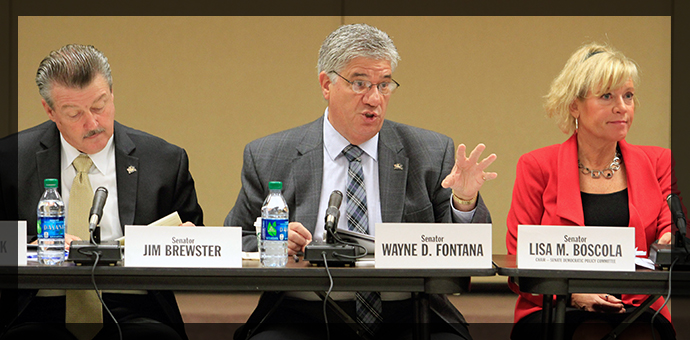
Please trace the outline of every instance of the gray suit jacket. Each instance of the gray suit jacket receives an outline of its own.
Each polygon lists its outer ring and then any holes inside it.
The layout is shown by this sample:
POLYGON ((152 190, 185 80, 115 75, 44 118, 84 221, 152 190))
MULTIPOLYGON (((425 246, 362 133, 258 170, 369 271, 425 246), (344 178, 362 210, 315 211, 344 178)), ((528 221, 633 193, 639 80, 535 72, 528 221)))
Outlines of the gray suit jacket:
MULTIPOLYGON (((194 183, 188 168, 188 157, 184 150, 157 137, 122 125, 115 121, 114 136, 119 218, 124 233, 124 225, 146 225, 177 210, 183 221, 190 221, 198 225, 203 225, 203 214, 197 199, 194 183), (126 170, 131 166, 137 169, 133 173, 126 170)), ((18 163, 0 170, 0 220, 27 220, 27 242, 36 238, 37 204, 44 190, 43 183, 44 178, 61 178, 61 146, 58 129, 53 122, 49 121, 6 138, 0 141, 0 160, 18 163)), ((168 291, 150 291, 168 317, 169 321, 182 337, 186 338, 181 316, 173 293, 168 291)), ((7 323, 31 301, 36 291, 20 291, 15 301, 9 294, 1 294, 0 307, 4 312, 0 322, 7 323)))
MULTIPOLYGON (((242 186, 236 202, 223 223, 227 226, 242 226, 244 231, 243 246, 244 251, 257 251, 257 245, 253 224, 260 211, 264 199, 268 194, 268 181, 283 181, 283 193, 290 210, 290 221, 300 222, 313 233, 317 224, 317 217, 320 199, 329 199, 320 197, 323 172, 323 116, 314 122, 258 139, 248 144, 244 151, 244 162, 242 172, 242 186)), ((454 144, 451 138, 434 132, 386 120, 379 134, 378 161, 382 222, 425 222, 452 223, 453 217, 450 205, 451 190, 442 188, 440 183, 450 172, 454 164, 454 144), (394 164, 402 164, 402 170, 395 169, 394 164)), ((431 296, 431 308, 443 319, 452 324, 466 323, 464 318, 443 295, 431 296)), ((491 223, 489 212, 480 195, 472 223, 491 223)), ((273 302, 262 299, 254 314, 261 313, 264 305, 269 308, 273 302)), ((253 314, 249 322, 256 318, 253 314)))

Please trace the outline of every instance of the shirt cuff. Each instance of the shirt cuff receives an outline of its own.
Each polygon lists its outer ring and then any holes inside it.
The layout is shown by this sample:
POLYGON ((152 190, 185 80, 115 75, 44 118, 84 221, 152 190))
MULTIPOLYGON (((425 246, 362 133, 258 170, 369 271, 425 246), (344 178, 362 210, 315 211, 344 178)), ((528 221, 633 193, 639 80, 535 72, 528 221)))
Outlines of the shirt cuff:
POLYGON ((470 211, 462 211, 455 208, 453 204, 453 198, 451 194, 450 201, 450 205, 453 215, 453 222, 456 223, 469 223, 471 222, 476 210, 476 207, 470 211))

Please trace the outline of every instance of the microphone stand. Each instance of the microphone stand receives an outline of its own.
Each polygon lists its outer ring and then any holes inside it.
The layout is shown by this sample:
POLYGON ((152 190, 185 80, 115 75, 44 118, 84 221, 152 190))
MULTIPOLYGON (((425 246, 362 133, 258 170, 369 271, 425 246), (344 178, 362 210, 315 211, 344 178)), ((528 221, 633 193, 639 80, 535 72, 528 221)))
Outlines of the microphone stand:
POLYGON ((103 187, 99 187, 94 195, 94 202, 90 213, 89 224, 89 240, 71 241, 69 256, 67 260, 73 262, 77 265, 113 265, 122 260, 122 249, 118 241, 109 241, 101 242, 100 228, 99 224, 107 196, 107 190, 103 187))
POLYGON ((675 263, 674 267, 684 270, 690 269, 690 250, 689 245, 690 241, 686 236, 687 228, 687 224, 686 220, 680 199, 676 194, 669 194, 666 199, 672 218, 672 223, 676 229, 671 244, 663 244, 653 243, 649 252, 649 259, 653 261, 658 267, 667 268, 675 263))
POLYGON ((684 270, 690 269, 690 240, 682 234, 680 230, 676 230, 674 237, 675 240, 669 244, 652 243, 649 253, 649 259, 653 261, 658 267, 667 268, 675 261, 677 261, 673 268, 684 270))
POLYGON ((72 241, 70 248, 69 255, 67 260, 73 262, 77 265, 93 265, 97 257, 95 253, 98 253, 98 265, 115 265, 117 262, 122 261, 123 254, 123 250, 118 241, 104 241, 100 243, 92 243, 94 240, 94 234, 92 231, 91 236, 91 241, 79 240, 81 241, 72 241))
POLYGON ((357 258, 357 249, 353 245, 343 242, 337 234, 338 216, 332 221, 327 221, 325 225, 326 237, 326 242, 318 241, 312 242, 305 247, 304 256, 304 260, 308 261, 315 266, 324 266, 327 260, 328 266, 354 266, 357 258))

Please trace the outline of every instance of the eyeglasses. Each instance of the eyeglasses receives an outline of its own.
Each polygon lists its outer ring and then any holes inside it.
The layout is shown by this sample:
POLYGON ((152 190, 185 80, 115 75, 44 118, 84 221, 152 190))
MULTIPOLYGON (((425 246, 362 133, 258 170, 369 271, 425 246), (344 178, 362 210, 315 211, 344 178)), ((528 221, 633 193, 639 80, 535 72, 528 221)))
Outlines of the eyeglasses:
POLYGON ((369 91, 372 86, 376 86, 381 95, 390 95, 396 89, 401 85, 391 78, 391 81, 374 84, 369 81, 363 80, 357 80, 351 81, 347 79, 335 71, 331 71, 328 73, 334 73, 347 82, 352 85, 352 90, 356 93, 361 94, 369 91))

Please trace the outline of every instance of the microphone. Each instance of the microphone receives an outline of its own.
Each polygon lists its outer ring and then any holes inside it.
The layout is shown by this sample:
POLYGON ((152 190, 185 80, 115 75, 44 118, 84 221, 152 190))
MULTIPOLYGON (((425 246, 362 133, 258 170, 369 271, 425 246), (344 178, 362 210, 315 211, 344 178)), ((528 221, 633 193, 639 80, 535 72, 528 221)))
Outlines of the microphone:
POLYGON ((325 241, 318 241, 312 242, 304 247, 304 260, 309 261, 312 265, 345 266, 354 266, 358 254, 354 246, 350 243, 345 242, 338 237, 337 232, 338 222, 340 215, 339 208, 342 202, 343 194, 338 190, 334 190, 331 194, 329 199, 325 217, 325 225, 326 237, 325 241))
POLYGON ((89 216, 89 232, 92 234, 95 229, 100 222, 103 212, 103 208, 105 204, 108 194, 107 188, 102 187, 98 187, 94 195, 93 201, 89 216))
POLYGON ((676 194, 671 194, 667 196, 667 201, 669 208, 671 212, 673 222, 676 226, 681 235, 681 240, 678 242, 683 242, 683 240, 686 236, 686 219, 682 209, 682 205, 679 198, 676 194))
POLYGON ((336 233, 339 218, 340 214, 339 208, 341 204, 343 196, 339 190, 334 190, 331 194, 329 200, 325 218, 325 229, 327 233, 327 243, 334 243, 332 235, 336 233))
POLYGON ((660 244, 656 242, 651 245, 649 253, 649 259, 653 261, 657 266, 669 268, 675 264, 675 268, 684 268, 680 270, 686 270, 690 269, 690 248, 689 246, 690 240, 686 238, 686 220, 679 197, 675 194, 669 194, 666 199, 672 216, 672 220, 677 229, 674 236, 675 241, 670 244, 660 244))
POLYGON ((90 241, 82 240, 78 241, 76 240, 71 242, 68 260, 72 261, 78 265, 89 264, 87 265, 95 264, 97 258, 99 265, 112 265, 122 260, 122 249, 118 241, 100 241, 100 227, 98 227, 103 213, 103 209, 108 195, 107 189, 103 187, 98 187, 94 194, 92 206, 89 215, 89 227, 90 241))

